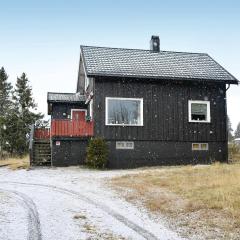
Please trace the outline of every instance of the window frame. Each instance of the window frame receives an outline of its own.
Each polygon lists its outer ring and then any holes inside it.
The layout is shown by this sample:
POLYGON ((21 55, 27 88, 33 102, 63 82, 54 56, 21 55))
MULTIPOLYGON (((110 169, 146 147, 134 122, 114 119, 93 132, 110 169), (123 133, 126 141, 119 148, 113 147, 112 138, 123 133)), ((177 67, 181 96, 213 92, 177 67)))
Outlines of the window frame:
POLYGON ((132 141, 116 141, 116 150, 134 150, 134 142, 132 141), (118 147, 118 145, 117 147, 118 143, 121 143, 125 145, 122 147, 118 147), (127 144, 127 143, 131 143, 132 145, 132 147, 128 147, 127 144))
POLYGON ((210 101, 196 100, 189 100, 188 103, 188 118, 189 122, 202 123, 210 123, 211 121, 210 106, 210 101), (206 104, 207 106, 207 120, 201 121, 203 120, 192 120, 191 112, 192 108, 191 107, 193 103, 200 104, 206 104))
POLYGON ((138 126, 144 126, 143 123, 143 98, 131 98, 115 97, 105 97, 105 125, 108 126, 129 126, 133 127, 138 126), (112 99, 115 100, 125 100, 140 101, 140 124, 116 124, 116 123, 114 124, 108 123, 108 103, 109 105, 108 101, 112 99))
POLYGON ((208 151, 209 149, 209 144, 207 143, 198 143, 194 142, 196 143, 192 143, 192 151, 208 151), (198 145, 198 149, 193 149, 193 145, 198 145), (202 149, 202 145, 205 144, 206 144, 207 147, 204 149, 202 149))
POLYGON ((71 120, 73 120, 72 115, 73 117, 73 112, 76 111, 84 111, 85 113, 85 119, 87 114, 87 109, 71 109, 71 120))

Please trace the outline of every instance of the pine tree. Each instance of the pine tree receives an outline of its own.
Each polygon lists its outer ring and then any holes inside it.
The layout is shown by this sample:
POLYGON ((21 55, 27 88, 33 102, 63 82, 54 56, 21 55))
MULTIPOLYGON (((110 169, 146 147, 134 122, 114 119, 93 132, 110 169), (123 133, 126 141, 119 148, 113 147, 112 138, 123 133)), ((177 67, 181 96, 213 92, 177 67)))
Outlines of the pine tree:
POLYGON ((237 128, 234 134, 235 136, 235 138, 240 138, 240 121, 237 126, 237 128))
POLYGON ((43 118, 43 114, 34 112, 37 106, 33 98, 32 89, 29 84, 29 81, 25 73, 23 73, 20 78, 18 76, 17 80, 13 98, 15 102, 15 106, 18 108, 13 109, 12 116, 9 118, 11 122, 10 123, 15 129, 16 132, 10 136, 16 136, 9 141, 11 141, 10 147, 11 151, 21 155, 27 151, 28 147, 28 139, 31 125, 35 123, 39 119, 43 118))
POLYGON ((5 67, 1 67, 0 72, 0 158, 4 157, 3 156, 3 151, 6 150, 6 142, 7 144, 6 137, 6 130, 7 126, 6 122, 9 111, 12 104, 11 97, 11 93, 12 87, 11 83, 6 80, 8 80, 8 76, 4 68, 5 67))
POLYGON ((234 140, 233 139, 232 131, 233 131, 231 122, 229 116, 227 116, 227 125, 228 139, 230 141, 234 140))

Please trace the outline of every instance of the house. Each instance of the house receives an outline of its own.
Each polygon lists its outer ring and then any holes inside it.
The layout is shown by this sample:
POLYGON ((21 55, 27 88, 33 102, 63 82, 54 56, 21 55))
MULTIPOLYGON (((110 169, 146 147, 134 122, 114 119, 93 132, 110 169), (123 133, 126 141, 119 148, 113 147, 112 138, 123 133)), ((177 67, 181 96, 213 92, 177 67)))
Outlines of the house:
MULTIPOLYGON (((108 168, 125 168, 145 166, 208 163, 216 160, 222 162, 228 162, 226 121, 227 117, 226 100, 226 92, 231 84, 238 84, 238 80, 228 72, 212 58, 208 54, 200 53, 177 52, 160 50, 160 41, 158 36, 152 36, 150 43, 150 50, 81 46, 79 69, 77 82, 76 93, 48 93, 48 112, 51 116, 51 128, 46 135, 50 139, 51 153, 48 160, 55 166, 59 166, 83 164, 86 156, 86 148, 90 137, 101 137, 106 140, 109 150, 108 168)), ((35 129, 35 137, 38 132, 43 130, 35 129)), ((35 138, 35 146, 39 139, 35 138)))

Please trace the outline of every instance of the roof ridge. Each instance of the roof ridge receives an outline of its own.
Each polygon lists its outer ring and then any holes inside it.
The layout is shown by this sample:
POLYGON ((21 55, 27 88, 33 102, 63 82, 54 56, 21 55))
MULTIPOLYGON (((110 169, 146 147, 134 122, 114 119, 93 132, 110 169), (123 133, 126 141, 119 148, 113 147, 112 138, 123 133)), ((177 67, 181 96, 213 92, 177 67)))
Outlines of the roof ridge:
POLYGON ((187 54, 204 55, 208 55, 207 53, 199 52, 192 52, 180 51, 164 50, 160 50, 160 52, 154 52, 150 50, 146 49, 130 48, 124 48, 114 47, 110 47, 94 46, 84 45, 80 45, 80 48, 85 47, 97 48, 112 49, 126 50, 130 50, 130 51, 132 50, 148 52, 157 53, 165 52, 166 53, 172 53, 187 54))

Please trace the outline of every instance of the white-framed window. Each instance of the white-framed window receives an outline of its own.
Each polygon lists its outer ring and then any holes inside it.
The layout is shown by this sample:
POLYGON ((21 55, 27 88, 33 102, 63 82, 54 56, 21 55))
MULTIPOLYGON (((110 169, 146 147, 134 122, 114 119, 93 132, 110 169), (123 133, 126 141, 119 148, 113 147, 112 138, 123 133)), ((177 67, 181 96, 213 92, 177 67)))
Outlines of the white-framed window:
POLYGON ((210 102, 208 101, 203 101, 189 100, 188 104, 189 118, 189 122, 195 122, 210 123, 211 119, 210 118, 210 102))
POLYGON ((105 124, 107 125, 122 126, 143 126, 143 99, 141 98, 124 98, 110 97, 106 97, 105 102, 105 111, 106 109, 105 118, 105 124))
POLYGON ((192 150, 195 151, 201 150, 202 151, 207 151, 209 149, 208 144, 209 143, 192 143, 192 150))
POLYGON ((117 141, 116 144, 116 149, 134 149, 134 142, 128 141, 117 141))

